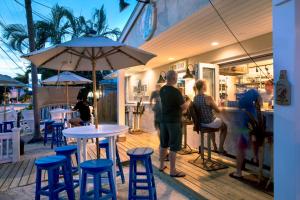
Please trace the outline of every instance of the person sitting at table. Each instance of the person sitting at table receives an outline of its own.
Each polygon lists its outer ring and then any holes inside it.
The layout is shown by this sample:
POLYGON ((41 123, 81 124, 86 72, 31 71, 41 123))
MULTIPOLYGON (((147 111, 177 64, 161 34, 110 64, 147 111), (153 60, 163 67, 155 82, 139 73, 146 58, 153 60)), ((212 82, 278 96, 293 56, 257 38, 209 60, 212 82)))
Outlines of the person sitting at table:
POLYGON ((212 138, 214 149, 217 152, 221 154, 226 154, 226 152, 224 149, 224 145, 227 133, 227 126, 223 121, 223 120, 215 116, 215 112, 219 113, 221 111, 220 110, 216 104, 212 97, 205 94, 207 88, 206 83, 204 80, 198 80, 195 84, 194 88, 196 93, 196 95, 194 98, 194 104, 201 115, 200 122, 199 122, 202 127, 204 127, 220 129, 220 136, 219 151, 218 149, 215 140, 215 134, 212 134, 212 138))
POLYGON ((80 115, 80 117, 78 118, 73 118, 69 120, 69 123, 73 126, 81 126, 83 122, 84 123, 89 122, 91 119, 91 117, 89 105, 87 101, 87 98, 83 98, 78 101, 73 109, 75 111, 79 111, 80 115))
POLYGON ((242 169, 244 165, 244 161, 246 149, 252 144, 253 156, 253 162, 256 163, 258 162, 258 148, 264 140, 265 132, 264 120, 260 111, 261 101, 261 97, 259 93, 256 89, 250 89, 243 95, 239 101, 239 106, 243 111, 239 117, 242 121, 243 126, 239 129, 240 135, 237 145, 237 167, 236 171, 229 174, 232 178, 242 178, 242 169))
POLYGON ((80 89, 77 96, 77 100, 81 100, 85 98, 86 100, 88 96, 88 94, 91 90, 91 88, 90 84, 86 84, 86 85, 85 87, 80 89))

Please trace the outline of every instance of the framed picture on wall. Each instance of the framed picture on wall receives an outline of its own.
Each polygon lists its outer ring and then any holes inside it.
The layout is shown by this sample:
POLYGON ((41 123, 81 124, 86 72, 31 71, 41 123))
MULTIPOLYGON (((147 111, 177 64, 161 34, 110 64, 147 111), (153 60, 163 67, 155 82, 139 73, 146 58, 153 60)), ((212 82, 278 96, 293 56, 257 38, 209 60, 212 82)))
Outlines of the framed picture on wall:
POLYGON ((187 63, 187 60, 183 60, 183 61, 176 62, 175 64, 170 67, 170 69, 177 71, 175 72, 180 72, 185 71, 187 63))

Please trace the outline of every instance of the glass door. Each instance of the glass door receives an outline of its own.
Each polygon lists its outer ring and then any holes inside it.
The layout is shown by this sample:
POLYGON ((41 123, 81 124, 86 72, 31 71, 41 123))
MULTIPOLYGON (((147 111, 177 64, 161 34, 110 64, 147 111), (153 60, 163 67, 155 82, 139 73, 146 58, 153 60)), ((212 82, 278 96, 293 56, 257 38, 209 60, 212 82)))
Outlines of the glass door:
POLYGON ((219 85, 217 84, 218 82, 218 65, 206 63, 200 63, 199 66, 199 79, 204 80, 206 81, 207 85, 207 90, 206 94, 212 96, 217 102, 219 99, 219 95, 215 95, 218 94, 219 85))

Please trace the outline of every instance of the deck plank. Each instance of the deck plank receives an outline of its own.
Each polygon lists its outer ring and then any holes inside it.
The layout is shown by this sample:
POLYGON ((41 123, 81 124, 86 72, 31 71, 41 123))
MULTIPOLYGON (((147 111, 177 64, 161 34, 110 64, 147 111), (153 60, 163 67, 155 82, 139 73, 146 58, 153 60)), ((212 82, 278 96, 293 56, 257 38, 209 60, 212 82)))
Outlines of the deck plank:
POLYGON ((34 165, 34 161, 33 163, 32 170, 31 170, 28 180, 27 184, 30 184, 35 183, 36 177, 36 166, 34 165))
POLYGON ((29 161, 29 162, 25 170, 21 179, 19 183, 19 186, 23 186, 28 184, 28 182, 32 169, 34 166, 35 158, 31 158, 29 161))
POLYGON ((18 163, 12 163, 8 165, 8 166, 3 173, 2 177, 1 175, 0 184, 0 190, 3 184, 4 184, 6 180, 9 176, 11 172, 15 167, 17 164, 18 163))
MULTIPOLYGON (((194 166, 186 161, 190 159, 194 159, 197 155, 187 155, 183 156, 178 156, 179 158, 177 164, 177 168, 189 174, 183 179, 178 179, 182 182, 186 180, 192 182, 194 186, 200 186, 201 182, 201 188, 207 191, 220 199, 273 199, 273 197, 267 194, 252 188, 251 187, 233 179, 228 176, 228 170, 219 171, 215 172, 208 172, 199 168, 194 166), (232 183, 236 182, 236 184, 232 183), (240 191, 243 190, 243 192, 240 191)), ((147 145, 155 149, 158 145, 158 139, 156 142, 154 137, 147 138, 146 136, 143 136, 143 140, 138 140, 138 136, 134 135, 134 136, 128 138, 128 146, 143 146, 147 145)), ((159 152, 155 151, 153 160, 153 164, 158 167, 158 153, 159 152)), ((233 171, 233 169, 228 169, 233 171)), ((149 134, 145 134, 148 136, 149 134)))
POLYGON ((30 160, 24 160, 22 163, 22 164, 13 180, 9 188, 19 187, 18 186, 22 178, 26 168, 27 168, 28 165, 30 160))
POLYGON ((18 171, 18 170, 22 164, 22 161, 18 161, 20 162, 16 162, 13 167, 11 171, 8 175, 5 181, 1 186, 0 191, 6 191, 10 186, 10 185, 12 182, 18 171))
MULTIPOLYGON (((187 173, 187 177, 175 179, 180 183, 196 193, 208 199, 220 199, 224 200, 239 199, 248 200, 252 199, 259 200, 271 200, 273 197, 239 181, 233 179, 228 176, 229 171, 230 172, 235 170, 231 167, 228 169, 208 172, 188 163, 188 160, 195 159, 199 154, 193 154, 191 155, 178 155, 177 164, 178 169, 187 173)), ((34 163, 36 158, 43 155, 39 154, 36 156, 32 155, 32 157, 28 156, 27 159, 17 163, 0 164, 0 190, 3 191, 11 188, 23 186, 28 184, 35 183, 35 167, 34 163)), ((141 135, 135 135, 127 134, 125 142, 118 142, 118 148, 120 156, 122 162, 130 160, 126 153, 128 149, 139 147, 150 147, 154 149, 154 152, 152 156, 152 162, 155 167, 159 167, 159 157, 158 153, 159 141, 157 135, 152 133, 144 133, 141 135)), ((96 159, 96 151, 94 143, 89 142, 87 145, 87 159, 96 159)), ((43 180, 47 180, 47 174, 43 172, 43 180)), ((101 151, 101 157, 104 158, 105 151, 101 151)), ((44 155, 47 155, 53 151, 49 149, 49 153, 47 150, 44 155)), ((73 165, 76 161, 74 155, 72 159, 73 165)), ((168 168, 164 173, 169 174, 168 168)))

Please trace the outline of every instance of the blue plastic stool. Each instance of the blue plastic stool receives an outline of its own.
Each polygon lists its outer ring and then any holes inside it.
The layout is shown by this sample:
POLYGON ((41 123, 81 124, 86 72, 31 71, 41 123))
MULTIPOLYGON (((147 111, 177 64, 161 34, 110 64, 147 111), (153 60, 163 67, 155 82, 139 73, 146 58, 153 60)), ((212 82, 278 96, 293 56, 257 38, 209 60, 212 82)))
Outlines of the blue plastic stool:
POLYGON ((153 154, 153 149, 151 148, 135 148, 127 151, 127 155, 130 156, 130 162, 129 183, 129 187, 128 200, 134 199, 142 199, 157 200, 157 196, 156 191, 154 178, 151 157, 152 152, 153 154), (137 164, 138 160, 144 164, 145 170, 146 171, 137 171, 137 164), (142 195, 137 195, 137 190, 147 190, 149 195, 148 196, 142 195))
POLYGON ((116 194, 115 184, 114 182, 112 170, 113 163, 111 160, 107 159, 99 159, 97 160, 92 160, 86 161, 80 164, 82 171, 80 190, 80 200, 84 200, 89 198, 88 197, 90 192, 86 192, 87 175, 89 174, 93 175, 94 189, 95 190, 91 191, 94 195, 94 199, 99 200, 110 199, 115 200, 117 199, 116 194), (104 174, 102 173, 106 173, 108 174, 109 186, 110 186, 109 190, 107 189, 102 188, 101 179, 101 174, 104 174))
POLYGON ((46 145, 48 140, 48 134, 51 134, 53 130, 53 127, 51 125, 56 121, 50 120, 49 121, 45 121, 44 124, 45 124, 44 133, 44 145, 46 145))
POLYGON ((56 146, 60 146, 68 144, 67 143, 65 137, 63 135, 62 131, 64 128, 64 123, 53 123, 51 126, 53 127, 52 136, 51 147, 53 150, 53 146, 55 142, 56 146))
POLYGON ((66 158, 65 156, 59 156, 55 155, 57 156, 52 156, 44 157, 40 158, 35 161, 36 169, 36 183, 35 200, 40 200, 40 196, 42 195, 49 196, 49 200, 58 200, 59 193, 64 190, 66 190, 68 195, 68 199, 70 200, 74 200, 75 198, 73 187, 73 182, 72 175, 69 170, 68 172, 66 158), (48 176, 48 185, 43 187, 41 187, 41 178, 42 172, 43 170, 47 170, 48 176), (63 171, 64 181, 63 183, 59 182, 59 171, 61 167, 63 171))
POLYGON ((12 132, 13 127, 14 129, 14 123, 13 125, 14 121, 4 121, 3 124, 4 129, 3 132, 12 132))
MULTIPOLYGON (((118 172, 117 170, 117 176, 121 176, 122 184, 126 183, 125 182, 125 178, 124 175, 123 168, 120 158, 117 146, 116 144, 116 162, 118 166, 119 170, 118 172)), ((109 144, 108 139, 104 139, 104 140, 99 141, 99 146, 100 150, 101 148, 105 149, 106 155, 106 159, 110 159, 109 156, 109 144)))
MULTIPOLYGON (((68 145, 66 146, 56 147, 54 151, 56 152, 56 155, 62 155, 66 157, 67 161, 67 169, 72 172, 72 175, 76 174, 78 171, 78 166, 72 166, 72 157, 71 159, 72 154, 75 154, 76 160, 78 165, 77 148, 77 146, 75 145, 68 145)), ((75 188, 79 186, 79 181, 78 179, 74 179, 73 182, 74 182, 74 186, 73 187, 75 188)), ((62 172, 59 173, 62 174, 62 172)))

